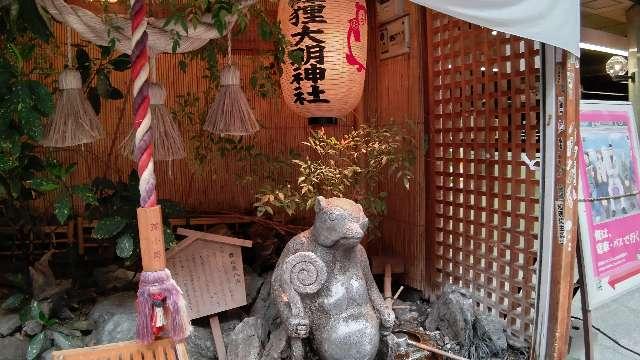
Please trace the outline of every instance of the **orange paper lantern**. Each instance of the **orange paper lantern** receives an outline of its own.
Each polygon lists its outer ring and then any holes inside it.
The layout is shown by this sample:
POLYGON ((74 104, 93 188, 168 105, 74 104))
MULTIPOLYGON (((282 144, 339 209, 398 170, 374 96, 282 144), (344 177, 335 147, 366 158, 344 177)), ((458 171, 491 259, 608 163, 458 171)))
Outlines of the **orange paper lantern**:
POLYGON ((323 119, 342 117, 355 108, 360 100, 363 92, 365 76, 367 48, 367 10, 364 0, 280 0, 278 17, 284 36, 290 43, 286 53, 294 54, 293 58, 302 59, 301 63, 292 62, 289 55, 283 69, 281 85, 286 104, 300 115, 310 118, 310 122, 324 122, 323 119))

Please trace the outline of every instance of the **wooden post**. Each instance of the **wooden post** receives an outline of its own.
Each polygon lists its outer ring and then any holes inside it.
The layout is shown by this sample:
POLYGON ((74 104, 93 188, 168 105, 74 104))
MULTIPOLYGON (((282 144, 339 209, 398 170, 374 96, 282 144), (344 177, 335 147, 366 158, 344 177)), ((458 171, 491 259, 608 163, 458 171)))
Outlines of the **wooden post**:
POLYGON ((161 207, 157 206, 150 208, 137 208, 139 237, 143 271, 153 272, 162 270, 166 268, 166 261, 164 240, 161 207))
POLYGON ((577 255, 577 263, 578 269, 581 300, 583 330, 583 334, 585 350, 585 360, 595 360, 593 354, 592 332, 593 334, 591 311, 589 308, 588 293, 585 276, 585 266, 580 236, 578 236, 576 253, 577 255))
MULTIPOLYGON (((148 208, 137 208, 138 223, 138 227, 140 242, 140 247, 143 271, 152 272, 163 270, 166 268, 166 260, 164 236, 161 207, 159 206, 148 208)), ((179 342, 175 344, 178 360, 188 360, 188 354, 185 342, 179 342)))
POLYGON ((384 290, 383 288, 385 302, 386 302, 389 307, 391 307, 393 302, 392 295, 392 285, 391 287, 392 281, 392 269, 391 264, 387 263, 386 265, 385 263, 384 282, 384 290))
MULTIPOLYGON (((577 210, 577 141, 579 134, 579 123, 578 119, 580 86, 579 81, 578 58, 566 51, 556 48, 555 66, 555 154, 546 154, 553 157, 545 161, 555 161, 555 187, 544 191, 553 191, 553 204, 544 204, 553 208, 553 236, 545 246, 551 246, 550 286, 553 290, 553 295, 549 297, 546 347, 545 359, 565 359, 568 352, 570 321, 570 310, 572 297, 574 265, 578 223, 577 210)), ((548 309, 538 309, 539 313, 548 309)))
POLYGON ((82 217, 78 217, 76 224, 77 224, 77 231, 78 249, 78 253, 80 257, 83 257, 85 253, 84 232, 84 220, 82 217))
POLYGON ((218 316, 215 314, 209 318, 215 346, 218 359, 221 360, 226 360, 226 351, 224 343, 220 324, 218 316))

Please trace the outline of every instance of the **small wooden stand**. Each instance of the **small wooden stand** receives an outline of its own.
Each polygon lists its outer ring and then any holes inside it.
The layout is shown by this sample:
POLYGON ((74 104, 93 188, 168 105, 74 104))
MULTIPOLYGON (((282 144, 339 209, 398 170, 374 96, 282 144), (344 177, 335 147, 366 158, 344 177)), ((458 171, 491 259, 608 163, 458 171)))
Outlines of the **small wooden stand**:
POLYGON ((175 247, 169 250, 166 255, 168 267, 171 271, 174 279, 183 291, 191 319, 208 316, 218 359, 226 360, 226 351, 222 335, 218 313, 247 304, 246 298, 241 247, 252 247, 252 241, 179 228, 176 233, 186 237, 175 247))
POLYGON ((592 320, 591 311, 588 305, 588 292, 585 280, 585 267, 580 234, 578 231, 578 238, 576 250, 578 273, 578 282, 581 298, 582 321, 583 327, 583 333, 585 349, 585 360, 594 360, 593 354, 592 329, 592 320))
POLYGON ((216 350, 217 355, 219 360, 226 360, 226 351, 224 343, 220 324, 218 316, 214 314, 209 319, 216 350))

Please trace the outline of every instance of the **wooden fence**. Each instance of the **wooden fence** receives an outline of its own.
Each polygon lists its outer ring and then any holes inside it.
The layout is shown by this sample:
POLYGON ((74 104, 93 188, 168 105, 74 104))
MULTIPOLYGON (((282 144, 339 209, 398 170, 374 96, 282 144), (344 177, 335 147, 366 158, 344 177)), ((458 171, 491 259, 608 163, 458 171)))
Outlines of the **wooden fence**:
POLYGON ((472 291, 480 310, 497 315, 503 320, 511 336, 521 340, 530 340, 532 335, 535 302, 537 245, 540 209, 539 172, 529 168, 521 158, 537 159, 540 152, 540 47, 538 43, 477 26, 436 12, 430 12, 427 28, 429 55, 429 113, 430 164, 428 176, 431 185, 427 208, 429 212, 429 258, 431 286, 436 291, 449 282, 462 286, 472 291))

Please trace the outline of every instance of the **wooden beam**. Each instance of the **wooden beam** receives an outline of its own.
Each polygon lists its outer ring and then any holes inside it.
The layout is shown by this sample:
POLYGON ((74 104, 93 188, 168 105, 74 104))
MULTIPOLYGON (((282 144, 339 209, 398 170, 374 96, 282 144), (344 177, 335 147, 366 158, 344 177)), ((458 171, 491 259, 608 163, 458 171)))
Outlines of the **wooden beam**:
POLYGON ((546 347, 546 359, 565 359, 568 352, 570 321, 570 311, 572 298, 578 222, 576 197, 577 191, 577 141, 579 134, 579 102, 580 98, 579 69, 579 59, 565 51, 556 49, 556 59, 554 68, 556 89, 555 138, 555 173, 554 203, 544 205, 553 207, 553 236, 546 245, 551 247, 551 258, 550 285, 552 289, 549 300, 546 347))
POLYGON ((232 245, 247 247, 252 247, 252 242, 247 240, 239 239, 220 235, 202 232, 187 229, 183 228, 178 228, 177 234, 190 237, 195 237, 200 239, 204 239, 232 245))

